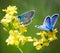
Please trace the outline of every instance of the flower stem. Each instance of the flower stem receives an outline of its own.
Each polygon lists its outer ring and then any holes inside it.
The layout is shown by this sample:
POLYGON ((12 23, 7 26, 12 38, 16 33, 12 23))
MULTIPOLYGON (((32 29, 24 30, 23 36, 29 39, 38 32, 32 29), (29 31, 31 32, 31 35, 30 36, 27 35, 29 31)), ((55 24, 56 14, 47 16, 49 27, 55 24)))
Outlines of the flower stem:
POLYGON ((18 46, 17 47, 21 53, 23 53, 22 49, 18 46))

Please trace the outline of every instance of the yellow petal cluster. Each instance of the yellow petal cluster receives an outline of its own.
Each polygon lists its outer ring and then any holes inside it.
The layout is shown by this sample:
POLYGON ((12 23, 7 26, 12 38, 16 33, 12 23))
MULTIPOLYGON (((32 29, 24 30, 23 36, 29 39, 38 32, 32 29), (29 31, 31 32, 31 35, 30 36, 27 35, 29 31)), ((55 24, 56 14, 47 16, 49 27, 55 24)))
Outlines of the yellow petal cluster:
POLYGON ((7 9, 3 9, 4 12, 6 12, 5 16, 4 16, 2 20, 1 18, 1 23, 2 23, 4 27, 3 27, 5 31, 8 31, 9 32, 9 36, 6 40, 7 45, 20 45, 18 44, 24 45, 25 43, 26 42, 32 41, 32 39, 24 36, 23 33, 26 32, 27 32, 27 30, 26 26, 22 25, 20 21, 17 17, 18 16, 13 15, 18 12, 15 10, 17 10, 16 6, 8 6, 7 9), (30 41, 28 41, 28 40, 29 40, 30 41))
POLYGON ((19 34, 18 30, 10 30, 9 33, 9 37, 6 39, 7 45, 19 45, 19 40, 20 32, 19 34))
POLYGON ((7 9, 3 9, 4 12, 6 12, 6 14, 3 18, 2 20, 1 18, 1 22, 6 28, 9 24, 16 16, 13 15, 18 12, 15 10, 17 10, 16 6, 8 6, 7 9))
POLYGON ((15 15, 13 14, 18 12, 16 11, 17 9, 17 7, 15 6, 8 6, 7 9, 4 9, 2 10, 11 15, 15 15))
POLYGON ((48 31, 43 31, 35 34, 40 35, 40 39, 34 38, 34 40, 33 47, 34 45, 36 49, 39 50, 43 48, 45 46, 49 46, 49 44, 52 40, 53 41, 57 39, 56 35, 57 31, 57 29, 52 30, 54 31, 50 31, 46 32, 48 31))
POLYGON ((22 33, 23 32, 27 32, 27 30, 25 29, 27 29, 24 25, 20 25, 20 32, 22 33))

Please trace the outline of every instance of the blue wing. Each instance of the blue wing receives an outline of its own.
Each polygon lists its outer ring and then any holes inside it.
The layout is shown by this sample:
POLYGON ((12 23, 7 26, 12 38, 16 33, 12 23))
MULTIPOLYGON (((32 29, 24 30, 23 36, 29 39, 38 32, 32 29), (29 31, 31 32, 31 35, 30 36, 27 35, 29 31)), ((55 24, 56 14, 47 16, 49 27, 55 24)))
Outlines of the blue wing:
POLYGON ((45 19, 43 24, 47 30, 48 29, 50 32, 52 29, 51 20, 50 16, 47 16, 45 19))
POLYGON ((51 23, 51 21, 50 16, 47 16, 44 21, 43 23, 44 24, 40 26, 38 25, 34 26, 40 29, 49 31, 52 30, 51 23))
POLYGON ((38 26, 40 25, 36 25, 35 27, 42 30, 46 30, 49 31, 49 30, 46 26, 42 25, 38 26))
POLYGON ((43 25, 38 26, 40 25, 37 25, 35 27, 43 30, 52 31, 52 30, 56 23, 59 15, 58 14, 54 14, 52 17, 48 16, 46 17, 43 23, 43 25))
POLYGON ((30 11, 17 16, 20 20, 22 23, 22 24, 27 25, 31 23, 32 21, 32 19, 34 15, 34 10, 32 10, 30 11))
POLYGON ((47 16, 44 21, 43 24, 43 25, 49 29, 51 26, 51 21, 50 16, 47 16))
POLYGON ((55 14, 50 18, 52 18, 51 21, 52 27, 54 27, 58 19, 59 14, 55 14))

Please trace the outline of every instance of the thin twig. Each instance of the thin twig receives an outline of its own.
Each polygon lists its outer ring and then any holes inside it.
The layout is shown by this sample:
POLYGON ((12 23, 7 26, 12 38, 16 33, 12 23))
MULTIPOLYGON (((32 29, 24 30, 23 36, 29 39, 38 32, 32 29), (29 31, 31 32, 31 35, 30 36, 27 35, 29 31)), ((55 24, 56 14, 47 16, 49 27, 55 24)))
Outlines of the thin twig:
POLYGON ((21 53, 23 53, 22 49, 18 46, 17 47, 21 53))

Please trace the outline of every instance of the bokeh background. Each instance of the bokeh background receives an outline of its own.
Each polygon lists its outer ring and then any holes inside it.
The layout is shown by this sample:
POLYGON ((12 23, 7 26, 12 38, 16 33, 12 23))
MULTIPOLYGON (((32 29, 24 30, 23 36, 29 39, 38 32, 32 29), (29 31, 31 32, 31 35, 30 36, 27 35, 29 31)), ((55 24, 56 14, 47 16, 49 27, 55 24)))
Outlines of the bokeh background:
MULTIPOLYGON (((33 19, 31 24, 28 26, 27 25, 28 31, 28 32, 24 35, 29 36, 35 37, 36 36, 36 32, 37 32, 41 31, 33 26, 37 25, 41 25, 43 23, 44 19, 47 15, 51 15, 50 16, 56 13, 58 13, 59 15, 58 21, 57 22, 55 26, 55 28, 59 29, 58 30, 58 33, 57 34, 58 40, 51 42, 49 46, 47 47, 45 47, 38 51, 34 48, 36 47, 33 47, 32 43, 28 43, 21 47, 21 49, 22 49, 24 53, 60 53, 60 4, 60 0, 0 0, 0 21, 2 19, 5 14, 6 13, 2 12, 2 8, 3 9, 10 5, 17 6, 18 10, 17 10, 19 15, 20 14, 21 14, 30 10, 35 10, 35 15, 33 19)), ((8 33, 3 30, 2 28, 3 28, 1 24, 0 25, 0 53, 20 53, 18 49, 17 50, 16 46, 7 46, 7 43, 6 45, 5 41, 8 36, 8 33)))

